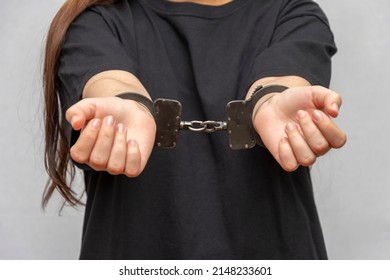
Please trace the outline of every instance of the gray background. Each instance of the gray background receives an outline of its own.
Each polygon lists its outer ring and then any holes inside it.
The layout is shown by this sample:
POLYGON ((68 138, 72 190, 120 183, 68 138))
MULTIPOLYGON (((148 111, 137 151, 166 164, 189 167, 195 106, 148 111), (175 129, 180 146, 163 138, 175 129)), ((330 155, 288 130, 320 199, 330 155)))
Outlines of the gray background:
MULTIPOLYGON (((389 106, 390 54, 390 2, 386 0, 360 1, 345 0, 318 0, 328 16, 340 50, 334 59, 333 78, 331 88, 342 94, 344 102, 338 123, 349 135, 348 142, 344 148, 322 157, 313 168, 313 179, 318 207, 330 259, 390 259, 390 174, 389 165, 390 113, 389 106)), ((43 134, 41 80, 41 67, 44 37, 51 20, 63 1, 23 0, 8 1, 2 0, 0 11, 2 22, 0 26, 0 84, 1 88, 0 117, 0 259, 77 259, 80 244, 83 209, 75 210, 67 207, 59 217, 60 199, 54 199, 44 213, 40 207, 41 194, 46 180, 43 164, 43 134)))

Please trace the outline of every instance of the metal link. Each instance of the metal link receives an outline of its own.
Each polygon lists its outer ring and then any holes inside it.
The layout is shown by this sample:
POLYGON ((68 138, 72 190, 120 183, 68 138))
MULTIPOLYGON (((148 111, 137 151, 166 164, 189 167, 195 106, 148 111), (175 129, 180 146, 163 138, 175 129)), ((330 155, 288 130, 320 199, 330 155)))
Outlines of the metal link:
POLYGON ((181 121, 180 124, 180 130, 188 130, 193 132, 197 132, 214 133, 212 132, 227 130, 227 122, 221 121, 210 121, 212 120, 204 121, 199 121, 196 120, 192 121, 181 121))
MULTIPOLYGON (((156 146, 161 147, 172 148, 176 146, 179 132, 179 130, 186 130, 196 132, 202 132, 211 133, 226 130, 228 131, 229 145, 232 149, 247 149, 251 148, 257 144, 264 146, 260 137, 253 126, 252 119, 253 111, 255 106, 259 100, 266 95, 272 93, 285 91, 287 87, 276 85, 272 85, 264 87, 257 87, 249 100, 237 100, 229 102, 226 107, 227 122, 223 121, 200 121, 196 120, 190 121, 181 121, 181 115, 182 107, 179 101, 167 99, 157 99, 154 102, 153 111, 157 127, 155 142, 156 146)), ((134 100, 143 104, 148 103, 147 100, 136 98, 134 94, 127 95, 120 97, 134 100)))

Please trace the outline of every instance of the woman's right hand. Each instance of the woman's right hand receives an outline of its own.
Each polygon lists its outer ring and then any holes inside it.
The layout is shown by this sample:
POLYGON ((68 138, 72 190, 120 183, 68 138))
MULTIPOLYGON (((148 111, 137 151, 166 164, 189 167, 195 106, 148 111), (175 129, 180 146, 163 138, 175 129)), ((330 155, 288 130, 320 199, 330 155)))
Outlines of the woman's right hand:
POLYGON ((153 117, 149 111, 141 105, 134 101, 115 97, 96 97, 92 98, 86 98, 80 101, 69 108, 66 113, 66 118, 75 130, 81 130, 80 136, 74 145, 71 147, 70 154, 73 160, 79 163, 88 165, 96 171, 106 171, 113 175, 124 174, 130 177, 136 177, 144 170, 153 148, 156 134, 156 125, 153 117))

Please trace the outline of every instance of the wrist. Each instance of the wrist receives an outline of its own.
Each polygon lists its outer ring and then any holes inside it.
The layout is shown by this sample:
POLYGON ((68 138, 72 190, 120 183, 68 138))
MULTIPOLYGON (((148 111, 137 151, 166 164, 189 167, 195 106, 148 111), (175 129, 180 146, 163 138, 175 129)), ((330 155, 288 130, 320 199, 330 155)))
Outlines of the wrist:
POLYGON ((288 89, 288 87, 281 85, 273 84, 275 85, 271 85, 263 86, 261 85, 256 87, 252 94, 250 96, 246 101, 251 104, 251 108, 250 109, 252 114, 251 116, 253 121, 257 113, 261 107, 265 105, 276 95, 288 89))
POLYGON ((248 105, 248 114, 249 112, 248 119, 250 130, 255 133, 253 135, 257 144, 264 147, 264 143, 258 134, 256 129, 254 125, 254 121, 256 116, 260 109, 262 107, 271 100, 276 94, 281 93, 288 89, 288 87, 281 85, 269 85, 265 86, 258 86, 254 91, 250 97, 246 102, 248 105))
POLYGON ((278 94, 279 94, 278 92, 274 92, 266 95, 259 99, 259 100, 256 104, 253 110, 252 115, 252 122, 254 121, 257 115, 260 110, 261 109, 268 105, 273 97, 278 94))
POLYGON ((141 94, 132 92, 126 92, 118 94, 117 93, 116 97, 124 99, 128 102, 134 103, 140 107, 144 110, 151 114, 153 118, 155 118, 155 114, 153 102, 147 97, 141 94))

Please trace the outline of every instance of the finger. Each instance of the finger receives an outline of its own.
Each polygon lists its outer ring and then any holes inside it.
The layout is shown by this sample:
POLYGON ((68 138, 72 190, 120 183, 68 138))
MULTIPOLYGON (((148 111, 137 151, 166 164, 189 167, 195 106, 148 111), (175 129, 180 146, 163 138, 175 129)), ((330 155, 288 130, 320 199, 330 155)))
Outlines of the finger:
POLYGON ((297 114, 298 123, 300 128, 307 143, 316 156, 320 156, 328 152, 330 148, 328 142, 323 135, 319 129, 313 121, 311 117, 306 111, 300 110, 297 114))
POLYGON ((292 149, 286 137, 282 138, 279 144, 279 155, 280 163, 283 169, 288 172, 295 171, 298 167, 299 166, 292 149))
POLYGON ((139 150, 140 156, 140 169, 143 170, 147 163, 153 149, 154 144, 155 140, 156 130, 156 125, 155 121, 149 113, 144 112, 140 112, 140 113, 132 118, 132 122, 127 128, 127 139, 135 139, 139 150))
POLYGON ((342 104, 342 100, 340 95, 333 91, 323 87, 319 86, 314 86, 310 88, 312 89, 313 102, 318 109, 324 109, 326 113, 333 117, 337 117, 339 112, 339 108, 340 108, 342 104))
POLYGON ((339 148, 343 146, 346 142, 347 138, 345 133, 340 129, 338 127, 332 120, 321 111, 319 110, 315 110, 312 115, 313 120, 316 125, 329 144, 330 147, 335 148, 339 148))
POLYGON ((119 123, 116 127, 116 131, 113 144, 112 147, 107 166, 107 171, 111 174, 115 175, 123 173, 125 168, 126 160, 126 151, 127 147, 126 138, 126 129, 123 124, 119 123))
POLYGON ((286 126, 286 132, 290 145, 291 146, 296 159, 299 165, 308 166, 313 165, 316 159, 316 156, 310 148, 308 144, 295 124, 289 123, 286 126))
POLYGON ((108 116, 104 118, 104 119, 96 141, 90 156, 89 161, 89 165, 94 169, 98 171, 105 170, 108 163, 109 157, 111 152, 113 140, 114 140, 115 130, 114 125, 115 121, 112 116, 108 116))
POLYGON ((125 174, 129 177, 137 177, 141 172, 141 156, 139 146, 137 141, 133 139, 130 139, 127 143, 127 150, 126 161, 125 174))
POLYGON ((79 163, 87 163, 89 159, 99 133, 101 126, 101 120, 95 119, 88 123, 88 125, 84 128, 75 144, 70 148, 70 154, 73 160, 79 163))
POLYGON ((95 103, 94 99, 90 98, 91 99, 87 98, 80 101, 75 104, 69 108, 66 112, 66 120, 72 125, 73 129, 78 130, 79 130, 85 125, 86 121, 93 119, 95 117, 96 109, 95 103))

